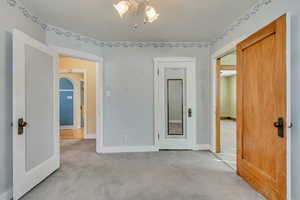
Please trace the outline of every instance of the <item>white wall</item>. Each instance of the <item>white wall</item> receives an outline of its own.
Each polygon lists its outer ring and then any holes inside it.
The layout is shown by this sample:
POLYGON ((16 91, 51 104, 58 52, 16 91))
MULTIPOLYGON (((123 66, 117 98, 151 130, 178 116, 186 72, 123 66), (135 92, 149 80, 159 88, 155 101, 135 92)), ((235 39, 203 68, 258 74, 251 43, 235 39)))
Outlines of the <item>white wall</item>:
POLYGON ((9 6, 8 5, 5 0, 1 0, 0 3, 0 69, 0 92, 1 96, 0 101, 0 195, 6 192, 11 188, 12 184, 12 130, 10 125, 12 117, 12 72, 12 35, 11 33, 12 29, 17 28, 22 31, 41 41, 45 41, 45 33, 40 30, 39 26, 33 24, 30 20, 25 18, 18 10, 9 6))
POLYGON ((229 32, 224 38, 220 40, 212 47, 211 52, 212 54, 219 49, 220 49, 227 44, 243 36, 243 37, 255 32, 286 12, 290 12, 292 15, 292 63, 291 70, 292 78, 291 82, 292 86, 292 119, 294 126, 292 129, 292 176, 292 199, 295 200, 300 199, 300 192, 299 188, 300 182, 300 161, 299 157, 300 147, 300 98, 299 88, 300 82, 300 18, 300 0, 271 0, 271 3, 264 7, 258 12, 247 20, 243 22, 240 26, 229 32))
POLYGON ((124 48, 126 47, 108 48, 110 47, 101 48, 90 43, 86 43, 49 32, 47 35, 47 42, 52 45, 60 46, 88 52, 104 58, 104 91, 111 91, 111 96, 104 96, 104 146, 150 146, 154 145, 154 140, 153 136, 154 128, 154 115, 153 60, 154 57, 167 57, 171 56, 188 57, 197 57, 197 100, 198 111, 197 109, 198 119, 197 127, 198 133, 197 142, 200 144, 209 144, 209 116, 207 115, 209 107, 209 72, 208 68, 209 56, 209 48, 158 48, 146 47, 142 48, 136 47, 124 48))

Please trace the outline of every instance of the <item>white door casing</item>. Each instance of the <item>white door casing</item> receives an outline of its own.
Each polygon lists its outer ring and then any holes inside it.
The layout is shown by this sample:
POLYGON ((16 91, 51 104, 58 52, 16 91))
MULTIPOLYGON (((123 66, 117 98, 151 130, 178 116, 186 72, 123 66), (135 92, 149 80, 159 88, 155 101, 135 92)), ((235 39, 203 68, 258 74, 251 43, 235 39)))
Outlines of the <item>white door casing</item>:
POLYGON ((57 68, 58 64, 58 55, 48 47, 40 42, 35 40, 18 30, 14 30, 13 33, 13 122, 13 195, 14 199, 18 199, 52 173, 59 168, 60 163, 59 148, 59 139, 58 90, 57 68), (24 129, 23 134, 18 135, 18 122, 22 117, 28 124, 24 129))
POLYGON ((172 58, 154 58, 154 73, 155 107, 155 131, 154 135, 155 141, 155 146, 159 149, 196 149, 196 79, 195 72, 196 58, 191 58, 176 57, 172 58), (183 94, 185 97, 183 100, 183 122, 184 126, 183 129, 185 133, 182 137, 178 136, 172 137, 167 136, 166 115, 167 117, 166 88, 166 70, 179 70, 181 69, 185 71, 185 77, 183 80, 183 94), (188 118, 188 111, 189 107, 192 111, 192 116, 188 118))
MULTIPOLYGON (((64 56, 71 57, 88 60, 96 62, 96 100, 97 104, 96 109, 97 116, 96 125, 96 152, 99 153, 103 153, 104 130, 103 126, 104 122, 104 78, 103 80, 104 74, 104 69, 103 58, 92 54, 76 50, 57 46, 50 45, 50 47, 56 51, 60 56, 64 56)), ((86 134, 84 139, 94 139, 94 135, 90 134, 86 134)), ((86 104, 86 108, 87 110, 87 106, 86 104)), ((74 70, 71 71, 74 72, 74 70)))

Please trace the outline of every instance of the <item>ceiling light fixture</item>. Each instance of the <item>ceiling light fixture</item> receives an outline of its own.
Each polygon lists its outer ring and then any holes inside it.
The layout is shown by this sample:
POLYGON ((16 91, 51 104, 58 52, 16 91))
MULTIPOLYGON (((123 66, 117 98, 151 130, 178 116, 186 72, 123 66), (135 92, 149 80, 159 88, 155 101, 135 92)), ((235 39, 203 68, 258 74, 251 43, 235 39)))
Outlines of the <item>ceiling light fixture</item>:
POLYGON ((156 11, 154 7, 152 6, 147 5, 145 9, 145 16, 146 14, 145 19, 145 21, 148 22, 152 23, 154 21, 158 19, 159 15, 156 11))
POLYGON ((114 6, 114 7, 117 11, 121 18, 123 18, 124 14, 126 14, 128 12, 130 5, 128 1, 121 1, 117 4, 112 5, 114 6))
MULTIPOLYGON (((159 15, 154 7, 150 5, 150 0, 122 0, 112 6, 116 9, 116 10, 121 18, 124 18, 125 15, 130 13, 135 16, 139 16, 138 15, 139 10, 144 9, 144 24, 149 23, 151 23, 158 19, 159 15)), ((134 28, 138 28, 138 24, 134 24, 133 26, 134 28)))

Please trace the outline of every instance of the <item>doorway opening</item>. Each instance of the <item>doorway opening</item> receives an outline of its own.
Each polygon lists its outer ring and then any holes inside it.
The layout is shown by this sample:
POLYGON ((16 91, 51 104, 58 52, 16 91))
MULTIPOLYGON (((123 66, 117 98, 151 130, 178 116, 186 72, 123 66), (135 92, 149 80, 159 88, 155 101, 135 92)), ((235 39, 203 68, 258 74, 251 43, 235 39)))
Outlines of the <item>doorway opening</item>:
POLYGON ((97 66, 96 62, 87 60, 74 58, 72 57, 60 56, 59 61, 59 83, 60 117, 60 138, 63 144, 63 140, 68 140, 96 139, 96 119, 97 121, 96 112, 96 66, 97 66))
POLYGON ((217 68, 216 79, 217 95, 217 109, 216 116, 217 124, 216 122, 217 136, 218 140, 216 142, 216 152, 219 158, 221 159, 231 167, 236 170, 236 162, 237 158, 236 153, 237 153, 236 144, 237 133, 236 124, 236 119, 237 111, 236 107, 237 91, 236 82, 237 84, 237 77, 236 66, 237 60, 236 53, 235 51, 230 53, 218 59, 216 64, 217 68))
POLYGON ((237 174, 267 198, 286 199, 290 199, 290 175, 291 171, 290 164, 290 128, 291 124, 290 109, 290 19, 288 15, 282 15, 261 29, 247 37, 240 37, 216 51, 212 55, 212 79, 213 89, 212 120, 212 149, 214 153, 221 151, 220 146, 220 121, 218 117, 220 113, 219 99, 218 94, 220 78, 218 82, 220 64, 220 58, 232 51, 236 50, 238 59, 237 70, 237 168, 237 174))

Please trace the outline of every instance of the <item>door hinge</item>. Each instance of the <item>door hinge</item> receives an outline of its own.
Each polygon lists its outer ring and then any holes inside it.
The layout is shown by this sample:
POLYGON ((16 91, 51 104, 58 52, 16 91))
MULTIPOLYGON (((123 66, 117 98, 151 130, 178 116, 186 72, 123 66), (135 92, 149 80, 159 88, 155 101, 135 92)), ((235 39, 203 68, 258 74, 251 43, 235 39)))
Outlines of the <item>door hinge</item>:
POLYGON ((158 132, 158 141, 160 138, 160 134, 158 132))
POLYGON ((157 69, 157 74, 159 77, 159 69, 157 69))

